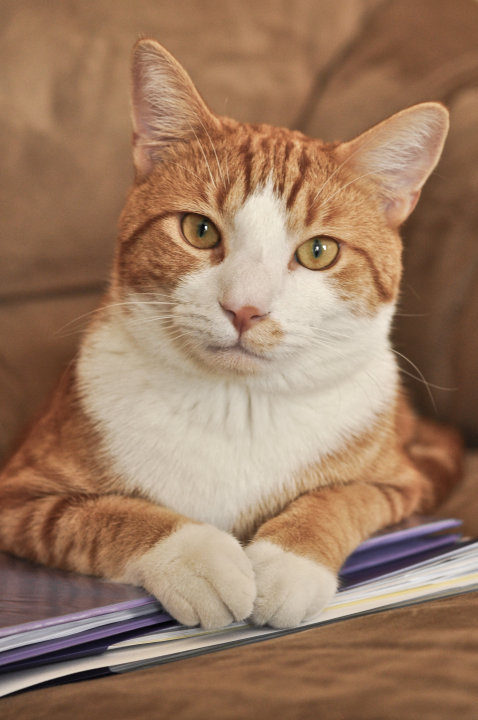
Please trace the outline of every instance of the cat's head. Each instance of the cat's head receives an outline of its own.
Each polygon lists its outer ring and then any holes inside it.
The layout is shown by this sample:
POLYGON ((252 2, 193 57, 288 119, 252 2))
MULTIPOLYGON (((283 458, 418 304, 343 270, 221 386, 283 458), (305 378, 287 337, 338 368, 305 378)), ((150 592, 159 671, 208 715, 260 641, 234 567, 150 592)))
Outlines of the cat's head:
POLYGON ((151 39, 137 42, 133 57, 133 102, 135 182, 122 215, 113 281, 114 299, 121 304, 122 319, 146 354, 165 357, 194 371, 247 378, 276 377, 303 387, 349 374, 382 350, 386 343, 401 276, 401 243, 397 229, 414 208, 422 187, 439 158, 448 128, 448 112, 438 103, 424 103, 402 111, 349 142, 328 144, 287 129, 241 123, 215 115, 207 108, 186 72, 171 55, 151 39))

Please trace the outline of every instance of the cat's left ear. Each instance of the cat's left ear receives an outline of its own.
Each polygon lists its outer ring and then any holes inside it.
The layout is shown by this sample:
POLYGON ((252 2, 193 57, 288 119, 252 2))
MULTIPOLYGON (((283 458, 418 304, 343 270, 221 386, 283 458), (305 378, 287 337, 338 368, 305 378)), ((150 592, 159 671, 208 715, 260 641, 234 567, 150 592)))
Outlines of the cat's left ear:
POLYGON ((133 49, 132 70, 133 150, 135 167, 139 178, 146 176, 151 170, 155 163, 172 143, 192 137, 218 122, 202 99, 188 74, 175 58, 158 43, 150 39, 138 40, 133 49))
POLYGON ((421 189, 436 165, 440 157, 449 126, 448 112, 444 106, 438 103, 428 102, 411 107, 396 114, 365 132, 353 140, 339 145, 335 151, 340 162, 352 169, 359 176, 368 176, 376 182, 383 207, 388 223, 393 227, 399 226, 413 210, 418 201, 421 189))

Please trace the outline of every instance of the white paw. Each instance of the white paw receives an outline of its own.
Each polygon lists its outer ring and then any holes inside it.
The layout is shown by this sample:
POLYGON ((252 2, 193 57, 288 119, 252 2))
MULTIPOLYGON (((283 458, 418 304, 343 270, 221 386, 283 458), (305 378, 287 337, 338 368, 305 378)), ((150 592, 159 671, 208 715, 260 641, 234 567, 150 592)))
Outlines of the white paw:
POLYGON ((218 628, 246 618, 251 613, 255 596, 255 582, 251 564, 240 544, 234 537, 210 525, 188 523, 140 557, 130 562, 124 576, 127 581, 142 585, 150 592, 157 597, 166 610, 178 621, 189 626, 201 625, 206 629, 218 628))
POLYGON ((337 579, 333 572, 324 566, 312 560, 282 549, 271 541, 259 540, 246 547, 246 552, 254 568, 257 592, 252 619, 258 625, 268 624, 278 628, 296 626, 316 616, 332 600, 337 588, 337 579))

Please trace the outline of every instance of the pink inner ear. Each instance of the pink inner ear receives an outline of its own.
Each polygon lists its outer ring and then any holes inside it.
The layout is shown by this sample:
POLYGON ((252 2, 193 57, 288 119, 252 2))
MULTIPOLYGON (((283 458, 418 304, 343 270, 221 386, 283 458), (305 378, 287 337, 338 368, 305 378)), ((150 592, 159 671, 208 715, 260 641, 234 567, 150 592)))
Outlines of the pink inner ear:
POLYGON ((420 197, 421 191, 422 190, 418 190, 411 194, 410 199, 410 206, 407 214, 411 214, 415 208, 417 204, 420 197))
POLYGON ((417 204, 422 190, 418 190, 408 194, 399 196, 391 199, 386 203, 385 212, 388 222, 393 227, 399 227, 413 211, 417 204))
POLYGON ((423 103, 398 113, 372 128, 353 140, 337 148, 339 158, 349 158, 350 164, 358 175, 373 175, 381 197, 386 218, 389 224, 396 227, 402 223, 414 209, 418 201, 422 187, 439 160, 448 129, 448 114, 445 108, 437 103, 423 103))
POLYGON ((177 140, 187 138, 194 134, 196 128, 199 133, 204 126, 213 126, 218 121, 205 104, 185 70, 163 47, 153 40, 141 40, 136 43, 133 53, 132 74, 132 95, 134 160, 138 176, 144 176, 150 172, 159 153, 169 145, 177 140))

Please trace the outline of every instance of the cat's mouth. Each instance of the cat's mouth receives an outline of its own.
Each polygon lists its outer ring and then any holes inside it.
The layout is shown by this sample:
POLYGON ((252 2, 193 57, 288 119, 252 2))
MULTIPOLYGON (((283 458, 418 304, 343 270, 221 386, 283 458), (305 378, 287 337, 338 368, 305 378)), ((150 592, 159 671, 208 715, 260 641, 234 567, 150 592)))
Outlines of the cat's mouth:
POLYGON ((224 357, 245 357, 261 361, 267 361, 271 359, 265 356, 245 347, 239 340, 234 344, 229 346, 209 345, 207 346, 207 350, 214 353, 216 355, 221 355, 224 357))

